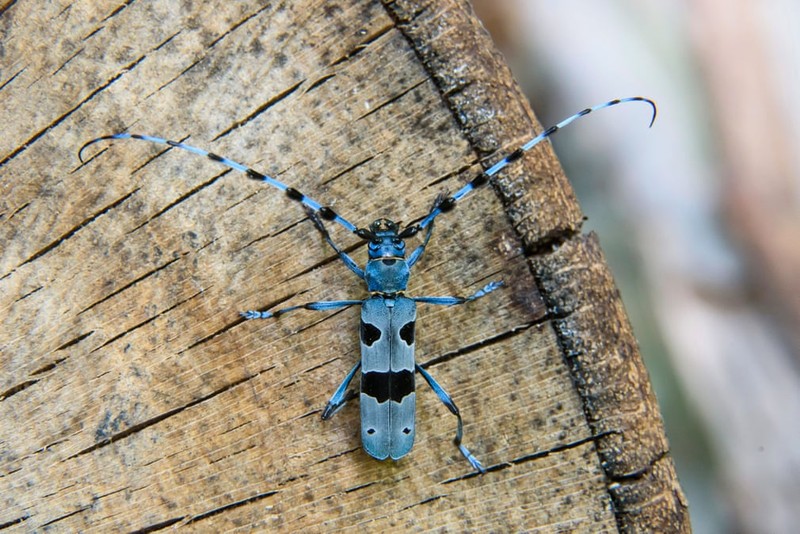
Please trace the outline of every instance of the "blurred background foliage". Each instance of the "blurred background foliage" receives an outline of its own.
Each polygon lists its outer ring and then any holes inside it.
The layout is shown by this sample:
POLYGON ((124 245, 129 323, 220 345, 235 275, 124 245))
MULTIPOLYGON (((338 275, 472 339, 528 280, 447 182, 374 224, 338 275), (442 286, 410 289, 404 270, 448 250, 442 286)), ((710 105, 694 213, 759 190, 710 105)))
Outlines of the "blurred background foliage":
POLYGON ((680 480, 688 498, 695 533, 742 532, 797 532, 800 524, 800 180, 800 107, 793 104, 800 91, 800 3, 795 0, 608 0, 604 2, 524 0, 474 0, 475 9, 505 55, 544 127, 582 108, 617 97, 643 95, 657 100, 660 117, 648 131, 649 109, 635 104, 604 111, 554 136, 553 144, 589 218, 584 229, 598 232, 640 342, 661 406, 680 480))

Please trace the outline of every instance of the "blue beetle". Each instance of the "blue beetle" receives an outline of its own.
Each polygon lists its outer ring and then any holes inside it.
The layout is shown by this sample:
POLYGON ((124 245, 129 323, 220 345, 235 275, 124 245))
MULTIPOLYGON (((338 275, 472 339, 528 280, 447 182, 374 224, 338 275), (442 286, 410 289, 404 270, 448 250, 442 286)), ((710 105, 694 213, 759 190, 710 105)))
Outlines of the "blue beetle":
POLYGON ((432 376, 415 361, 416 303, 451 306, 475 300, 501 287, 501 281, 491 282, 470 296, 434 296, 410 297, 405 295, 411 269, 421 257, 431 237, 435 217, 451 209, 470 192, 488 183, 492 177, 539 143, 575 120, 594 111, 627 102, 640 101, 652 106, 651 127, 658 111, 653 101, 643 97, 630 97, 610 101, 583 110, 548 128, 475 177, 452 196, 438 195, 429 213, 418 222, 401 230, 395 222, 383 218, 375 220, 368 228, 359 228, 334 211, 284 183, 225 157, 183 143, 146 135, 120 133, 98 137, 86 143, 79 151, 79 159, 83 162, 82 153, 88 146, 103 140, 135 139, 178 148, 210 159, 283 191, 288 198, 303 205, 311 221, 348 268, 366 283, 370 295, 367 299, 311 302, 274 311, 247 311, 240 314, 247 319, 268 319, 298 309, 327 310, 361 305, 360 341, 361 358, 348 373, 324 409, 321 417, 328 420, 346 403, 349 386, 357 372, 361 371, 360 403, 362 444, 366 452, 378 460, 403 458, 411 449, 414 443, 416 402, 415 374, 419 373, 458 420, 454 443, 476 471, 485 472, 483 466, 462 443, 463 425, 459 410, 450 396, 432 376), (368 242, 368 261, 364 270, 332 240, 322 220, 338 224, 368 242), (422 243, 406 258, 405 241, 427 229, 422 243))

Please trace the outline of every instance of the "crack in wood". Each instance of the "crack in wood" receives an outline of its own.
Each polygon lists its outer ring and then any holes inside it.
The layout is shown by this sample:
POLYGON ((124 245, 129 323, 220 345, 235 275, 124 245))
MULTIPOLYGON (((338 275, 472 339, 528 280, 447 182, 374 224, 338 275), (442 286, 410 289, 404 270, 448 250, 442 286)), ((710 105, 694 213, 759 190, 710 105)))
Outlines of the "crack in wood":
POLYGON ((358 491, 369 487, 377 483, 375 482, 370 482, 358 485, 345 489, 344 492, 345 494, 358 491))
POLYGON ((225 212, 232 210, 241 204, 246 202, 260 193, 263 189, 259 190, 257 189, 241 198, 232 204, 229 205, 223 208, 225 212))
MULTIPOLYGON (((212 44, 206 47, 202 56, 185 68, 177 75, 166 82, 144 97, 145 101, 163 89, 171 84, 197 65, 199 63, 208 57, 208 52, 221 38, 212 42, 212 44)), ((183 31, 181 30, 172 35, 151 50, 153 51, 158 51, 183 31)), ((229 33, 231 32, 225 32, 223 37, 229 33)))
MULTIPOLYGON (((10 221, 19 213, 29 207, 30 202, 26 202, 21 205, 13 210, 7 217, 7 220, 10 221)), ((6 218, 6 214, 0 214, 0 221, 6 218)))
MULTIPOLYGON (((152 156, 146 159, 144 163, 134 168, 130 172, 131 177, 136 174, 151 163, 174 148, 171 146, 161 148, 162 145, 154 145, 160 149, 152 156)), ((97 154, 86 161, 85 164, 94 159, 101 154, 108 150, 108 147, 102 150, 97 154)), ((183 144, 189 137, 188 135, 177 140, 183 144)), ((125 131, 129 131, 131 126, 137 122, 137 121, 125 128, 125 131)))
MULTIPOLYGON (((0 524, 0 531, 5 529, 21 523, 28 520, 31 516, 27 514, 18 517, 10 519, 10 520, 0 524)), ((2 11, 0 11, 0 16, 2 15, 2 11)))
POLYGON ((115 296, 136 285, 140 282, 152 276, 165 269, 184 257, 189 253, 185 252, 161 265, 158 266, 117 289, 81 310, 75 316, 79 316, 91 309, 107 301, 115 296))
MULTIPOLYGON (((333 61, 329 64, 329 68, 338 66, 350 60, 368 48, 371 44, 390 31, 394 29, 394 25, 389 25, 383 27, 363 41, 339 58, 333 61)), ((312 83, 309 87, 304 90, 304 94, 307 94, 323 85, 330 80, 337 76, 337 72, 333 72, 324 75, 312 83)))
MULTIPOLYGON (((580 447, 588 443, 593 443, 610 435, 621 434, 621 431, 611 430, 595 435, 588 436, 568 443, 554 446, 548 449, 519 457, 511 460, 486 467, 486 472, 498 472, 504 470, 513 466, 540 459, 545 457, 572 449, 580 447)), ((475 472, 471 472, 467 474, 445 480, 441 484, 447 484, 480 476, 480 473, 475 472)))
POLYGON ((425 505, 436 501, 443 498, 447 497, 448 494, 439 494, 432 496, 422 500, 422 501, 406 506, 400 509, 399 512, 401 512, 417 506, 425 505))
POLYGON ((253 373, 245 376, 210 393, 144 421, 133 425, 126 429, 110 435, 88 447, 85 448, 61 460, 61 462, 66 462, 104 447, 159 423, 186 410, 224 393, 250 380, 260 373, 253 373))
POLYGON ((213 177, 209 180, 201 183, 180 196, 160 210, 149 217, 143 222, 134 228, 125 233, 129 235, 135 232, 141 228, 149 224, 154 220, 180 204, 196 194, 209 187, 231 171, 230 168, 213 177))
POLYGON ((242 119, 237 121, 214 137, 211 140, 212 143, 226 136, 236 129, 244 126, 275 105, 292 95, 306 80, 304 79, 268 100, 242 119))
POLYGON ((184 522, 185 524, 189 524, 203 520, 226 511, 266 499, 280 493, 280 490, 273 490, 271 491, 263 492, 241 500, 232 502, 228 504, 220 506, 203 513, 193 516, 184 522))
POLYGON ((627 482, 637 481, 645 477, 653 468, 658 463, 670 455, 670 449, 666 449, 661 451, 651 460, 644 466, 629 473, 621 474, 622 475, 609 474, 608 478, 615 482, 609 486, 610 490, 615 489, 615 487, 627 482))
POLYGON ((429 78, 424 78, 395 96, 390 98, 364 114, 356 118, 354 122, 359 121, 379 111, 384 108, 393 104, 411 92, 429 81, 429 78))
POLYGON ((73 516, 81 513, 91 508, 92 507, 88 505, 79 507, 77 510, 63 515, 44 523, 39 526, 42 528, 46 528, 56 523, 73 516))
MULTIPOLYGON (((424 188, 433 188, 452 178, 456 177, 468 172, 470 176, 475 177, 479 175, 482 170, 480 172, 470 171, 478 163, 477 159, 475 159, 469 163, 467 163, 455 170, 447 173, 439 177, 434 177, 424 188)), ((418 220, 420 220, 425 217, 421 216, 418 220)), ((446 190, 442 193, 446 196, 446 190)), ((469 181, 465 181, 462 183, 466 183, 469 181)))
MULTIPOLYGON (((283 282, 289 282, 328 265, 332 263, 338 263, 340 260, 338 254, 333 253, 333 254, 327 256, 308 267, 285 278, 283 282)), ((341 248, 345 253, 349 254, 363 246, 367 242, 359 239, 359 242, 349 246, 341 248)), ((321 235, 319 239, 323 239, 321 235)), ((308 219, 303 219, 304 221, 308 219)))
POLYGON ((293 335, 297 335, 322 323, 326 321, 330 320, 340 314, 345 312, 355 306, 355 304, 334 311, 328 315, 322 316, 320 319, 299 328, 292 333, 293 335))
POLYGON ((84 51, 84 50, 85 49, 81 48, 63 62, 56 70, 51 73, 51 77, 55 75, 64 68, 76 57, 84 51))
MULTIPOLYGON (((346 455, 355 453, 361 450, 361 446, 358 446, 326 457, 322 459, 315 462, 315 465, 321 464, 337 458, 346 455)), ((292 479, 288 479, 286 482, 292 481, 292 479)), ((301 477, 305 479, 305 476, 301 477)))
MULTIPOLYGON (((33 376, 45 373, 55 368, 59 364, 66 360, 68 358, 64 357, 65 358, 60 358, 53 361, 29 373, 33 376)), ((59 348, 55 350, 60 350, 59 348)), ((87 337, 89 336, 84 336, 87 337)))
MULTIPOLYGON (((261 447, 261 444, 253 444, 243 448, 229 452, 228 452, 223 456, 209 460, 209 464, 213 465, 221 461, 227 461, 236 456, 244 453, 261 447)), ((240 428, 251 422, 247 422, 225 431, 222 434, 235 431, 240 428)))
POLYGON ((9 9, 14 6, 17 2, 17 0, 10 0, 4 5, 0 6, 0 16, 1 16, 9 9))
POLYGON ((395 28, 394 24, 390 24, 380 28, 374 33, 358 44, 349 51, 339 58, 330 63, 330 67, 335 67, 351 60, 369 48, 369 46, 378 40, 393 29, 395 28))
POLYGON ((157 93, 158 93, 179 79, 192 69, 207 57, 205 54, 193 62, 176 75, 169 80, 158 87, 144 98, 145 101, 150 98, 157 93))
MULTIPOLYGON (((181 355, 225 333, 242 323, 250 320, 240 316, 232 322, 227 324, 184 348, 176 352, 176 355, 181 355)), ((277 300, 275 304, 263 308, 259 311, 264 311, 293 297, 293 294, 284 298, 277 300)))
POLYGON ((101 345, 90 351, 90 354, 98 351, 123 337, 140 328, 157 319, 163 315, 202 294, 204 290, 199 291, 156 314, 152 317, 145 320, 129 328, 115 336, 109 339, 101 345))
POLYGON ((348 173, 365 164, 371 161, 383 152, 379 152, 381 153, 374 154, 367 157, 346 168, 340 172, 325 180, 321 181, 320 185, 325 186, 329 185, 332 182, 348 173))
POLYGON ((317 81, 312 82, 310 86, 303 91, 303 94, 307 94, 314 90, 323 85, 330 80, 336 77, 336 73, 331 73, 324 75, 316 80, 317 81))
MULTIPOLYGON (((442 92, 442 95, 450 99, 453 97, 465 92, 465 90, 475 85, 473 81, 467 81, 465 82, 461 82, 453 85, 453 87, 447 89, 442 92)), ((481 126, 492 121, 488 120, 484 122, 476 121, 471 125, 473 128, 481 126)))
POLYGON ((135 530, 130 534, 147 534, 168 528, 172 526, 185 520, 186 516, 181 516, 163 521, 142 528, 142 529, 135 530))
POLYGON ((158 51, 165 46, 170 42, 177 36, 182 33, 183 30, 180 30, 175 33, 167 38, 167 39, 163 41, 154 48, 153 47, 153 52, 157 52, 158 51))
POLYGON ((206 50, 209 50, 215 47, 216 45, 230 34, 234 32, 241 26, 253 18, 259 15, 264 11, 272 8, 272 5, 268 3, 263 7, 230 26, 227 30, 218 37, 212 41, 206 46, 206 50))
POLYGON ((101 22, 104 23, 108 21, 126 9, 126 8, 137 0, 127 0, 121 4, 102 20, 101 22))
POLYGON ((100 25, 102 26, 97 27, 92 31, 80 39, 84 42, 88 41, 92 37, 100 32, 105 29, 105 25, 100 25))
POLYGON ((47 444, 32 452, 32 454, 28 454, 22 458, 23 460, 34 456, 48 451, 57 446, 70 440, 67 438, 61 438, 63 439, 58 439, 47 444))
MULTIPOLYGON (((8 85, 14 81, 20 74, 26 70, 26 67, 19 70, 11 76, 8 80, 1 84, 0 85, 0 91, 1 91, 8 85)), ((0 11, 0 15, 2 15, 2 11, 0 11)))
POLYGON ((341 359, 339 357, 335 357, 330 359, 323 362, 301 371, 299 374, 307 374, 319 369, 341 359))
POLYGON ((20 392, 37 383, 39 379, 33 380, 27 380, 20 383, 0 393, 0 402, 4 401, 10 397, 20 392))
POLYGON ((63 234, 58 238, 38 251, 18 265, 12 272, 21 267, 38 259, 56 248, 69 239, 79 231, 124 202, 134 194, 140 190, 136 188, 127 194, 103 208, 99 211, 85 219, 63 234))
POLYGON ((18 156, 28 149, 31 145, 48 132, 60 124, 86 103, 91 100, 98 94, 108 88, 123 76, 132 70, 148 56, 142 55, 137 59, 124 67, 114 76, 93 91, 86 97, 73 107, 58 117, 21 144, 20 146, 0 161, 0 169, 10 161, 18 156))
POLYGON ((546 316, 538 320, 525 323, 508 330, 454 350, 450 351, 421 363, 420 366, 425 369, 432 366, 447 362, 455 358, 498 343, 501 343, 511 338, 524 332, 534 326, 547 322, 546 316))
MULTIPOLYGON (((574 229, 566 228, 558 228, 538 238, 536 242, 523 247, 523 253, 528 258, 540 258, 551 254, 568 242, 578 240, 582 234, 582 225, 578 223, 574 229)), ((515 226, 515 230, 519 232, 519 226, 527 222, 523 219, 515 226)))
POLYGON ((14 303, 17 303, 25 299, 43 289, 44 286, 38 286, 38 287, 21 296, 14 301, 14 303))

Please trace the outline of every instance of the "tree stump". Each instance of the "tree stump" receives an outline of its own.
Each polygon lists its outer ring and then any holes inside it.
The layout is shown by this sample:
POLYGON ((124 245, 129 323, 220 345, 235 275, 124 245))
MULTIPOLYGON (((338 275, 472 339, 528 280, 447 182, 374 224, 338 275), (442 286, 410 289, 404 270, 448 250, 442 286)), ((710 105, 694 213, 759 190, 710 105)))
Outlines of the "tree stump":
MULTIPOLYGON (((420 379, 416 443, 412 453, 397 462, 376 462, 360 448, 358 405, 354 400, 329 421, 320 420, 321 409, 358 357, 358 310, 296 312, 274 320, 244 321, 237 312, 328 299, 363 298, 367 291, 329 248, 302 211, 277 191, 201 157, 141 142, 121 141, 91 146, 85 165, 76 158, 82 143, 103 134, 126 131, 183 140, 253 166, 308 194, 364 227, 379 216, 407 222, 424 215, 439 191, 453 191, 540 129, 506 66, 467 4, 455 1, 234 2, 8 2, 1 8, 0 103, 4 124, 0 155, 3 328, 0 332, 0 495, 0 525, 15 530, 154 531, 183 524, 205 532, 244 528, 318 531, 342 528, 475 531, 690 531, 687 507, 677 481, 657 405, 625 314, 594 236, 579 233, 583 214, 547 142, 438 220, 434 237, 412 276, 410 295, 467 295, 492 280, 504 280, 504 289, 456 309, 419 306, 416 358, 449 390, 465 419, 465 443, 489 470, 484 476, 474 473, 452 444, 456 420, 420 379)), ((333 236, 362 263, 366 255, 359 238, 333 227, 333 236)))

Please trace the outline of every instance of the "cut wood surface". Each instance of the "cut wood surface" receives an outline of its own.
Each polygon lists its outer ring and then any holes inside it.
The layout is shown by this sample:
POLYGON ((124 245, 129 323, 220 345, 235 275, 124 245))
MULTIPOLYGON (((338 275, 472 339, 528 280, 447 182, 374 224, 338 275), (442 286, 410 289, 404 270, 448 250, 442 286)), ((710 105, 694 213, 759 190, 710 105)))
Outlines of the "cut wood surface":
MULTIPOLYGON (((319 417, 326 402, 358 357, 358 309, 330 312, 299 311, 274 320, 244 321, 237 312, 367 295, 362 283, 337 259, 300 208, 277 191, 199 156, 133 140, 91 146, 83 165, 76 151, 92 137, 122 131, 157 135, 210 149, 277 177, 364 227, 379 216, 407 222, 424 215, 439 191, 453 191, 540 129, 510 73, 467 4, 458 1, 226 2, 138 2, 9 2, 0 8, 0 105, 4 128, 0 141, 0 299, 3 311, 0 343, 0 527, 9 531, 153 531, 181 526, 210 532, 246 528, 320 532, 340 528, 472 531, 690 531, 689 521, 652 390, 616 291, 594 237, 580 234, 582 214, 548 143, 541 145, 486 187, 440 218, 426 254, 413 271, 410 295, 467 295, 493 280, 504 280, 505 287, 476 302, 453 308, 419 306, 416 358, 450 391, 465 420, 465 443, 489 470, 477 476, 451 443, 457 421, 419 379, 417 442, 411 454, 397 462, 377 462, 361 450, 357 400, 326 422, 319 417)), ((362 263, 367 254, 358 237, 333 227, 333 236, 362 263)))

